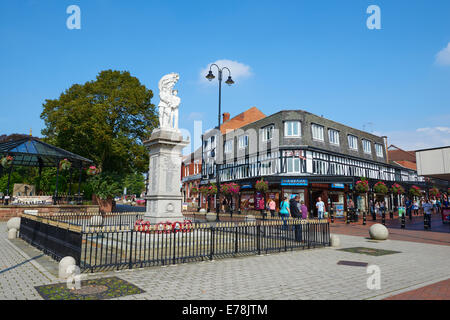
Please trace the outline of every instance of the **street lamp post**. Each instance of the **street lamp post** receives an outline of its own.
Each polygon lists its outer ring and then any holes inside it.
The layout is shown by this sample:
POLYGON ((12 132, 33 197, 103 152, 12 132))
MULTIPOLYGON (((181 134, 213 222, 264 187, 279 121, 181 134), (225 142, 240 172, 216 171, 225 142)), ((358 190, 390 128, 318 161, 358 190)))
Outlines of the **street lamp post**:
POLYGON ((216 221, 220 221, 219 217, 220 205, 220 185, 219 162, 218 164, 219 157, 218 152, 220 137, 221 112, 221 92, 222 74, 225 69, 228 71, 228 79, 224 82, 231 86, 234 82, 231 77, 231 70, 226 67, 220 68, 217 64, 212 64, 206 77, 211 82, 215 77, 212 72, 211 68, 214 66, 218 69, 219 93, 219 100, 218 121, 218 125, 219 135, 217 140, 216 138, 216 150, 215 154, 216 158, 216 185, 217 189, 216 198, 216 221))

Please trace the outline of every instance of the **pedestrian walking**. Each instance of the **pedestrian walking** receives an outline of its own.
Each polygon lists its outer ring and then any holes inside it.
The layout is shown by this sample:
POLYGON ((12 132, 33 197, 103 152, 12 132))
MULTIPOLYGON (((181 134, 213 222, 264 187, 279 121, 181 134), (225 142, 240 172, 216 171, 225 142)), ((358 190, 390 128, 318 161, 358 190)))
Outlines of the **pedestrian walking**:
POLYGON ((273 199, 269 199, 267 206, 271 214, 271 217, 274 218, 275 216, 276 203, 275 202, 273 199))
POLYGON ((318 197, 317 201, 316 206, 318 213, 318 217, 319 219, 323 219, 324 214, 324 210, 325 206, 323 200, 322 202, 321 197, 318 197))
POLYGON ((302 219, 307 219, 308 215, 308 209, 303 200, 302 200, 300 204, 300 208, 302 219))
POLYGON ((280 205, 280 211, 279 211, 281 219, 282 219, 283 223, 283 228, 284 230, 287 229, 287 220, 290 214, 290 207, 286 197, 284 197, 284 198, 280 205))
POLYGON ((424 220, 425 218, 428 226, 428 228, 431 228, 431 215, 433 210, 433 206, 431 202, 427 199, 422 205, 424 213, 424 220))

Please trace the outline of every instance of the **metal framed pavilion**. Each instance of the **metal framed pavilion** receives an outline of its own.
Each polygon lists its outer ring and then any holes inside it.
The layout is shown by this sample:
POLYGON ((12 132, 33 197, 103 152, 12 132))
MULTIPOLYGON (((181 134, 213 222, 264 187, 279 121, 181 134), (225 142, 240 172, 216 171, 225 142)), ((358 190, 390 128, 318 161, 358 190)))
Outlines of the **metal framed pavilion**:
MULTIPOLYGON (((93 161, 65 150, 46 143, 34 137, 30 136, 10 141, 0 142, 0 158, 7 156, 12 156, 13 158, 12 166, 8 170, 8 180, 7 193, 5 197, 5 204, 7 205, 9 201, 10 190, 10 178, 12 170, 16 166, 20 166, 39 167, 39 175, 41 178, 42 168, 47 167, 57 167, 56 187, 53 199, 55 205, 57 201, 58 193, 59 164, 61 160, 66 159, 71 162, 70 174, 72 174, 72 169, 79 169, 79 174, 78 195, 80 195, 80 188, 82 172, 83 168, 93 163, 93 161)), ((0 164, 0 176, 5 169, 0 164)))

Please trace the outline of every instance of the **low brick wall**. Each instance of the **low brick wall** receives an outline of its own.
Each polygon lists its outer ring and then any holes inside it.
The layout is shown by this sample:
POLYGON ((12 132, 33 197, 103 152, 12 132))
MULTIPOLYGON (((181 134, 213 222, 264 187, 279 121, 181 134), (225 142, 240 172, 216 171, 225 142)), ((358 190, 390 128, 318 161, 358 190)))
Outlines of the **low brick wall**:
POLYGON ((99 205, 49 205, 45 206, 39 205, 33 205, 23 206, 11 205, 9 206, 0 206, 0 221, 6 221, 13 217, 19 217, 23 214, 25 210, 37 210, 39 214, 50 214, 62 212, 90 212, 95 213, 99 212, 99 205))

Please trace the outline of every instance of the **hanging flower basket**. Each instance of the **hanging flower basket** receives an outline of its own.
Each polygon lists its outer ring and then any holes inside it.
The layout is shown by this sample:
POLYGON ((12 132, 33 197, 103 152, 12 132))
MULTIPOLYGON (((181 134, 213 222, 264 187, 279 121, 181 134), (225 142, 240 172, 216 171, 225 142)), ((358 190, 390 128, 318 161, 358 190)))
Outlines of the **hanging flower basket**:
POLYGON ((204 194, 205 195, 213 195, 217 193, 217 187, 213 184, 214 185, 204 186, 200 187, 199 189, 200 193, 204 194))
POLYGON ((221 185, 221 191, 224 195, 228 196, 232 196, 238 194, 240 189, 239 185, 235 183, 226 183, 221 185))
POLYGON ((95 166, 91 166, 87 169, 86 174, 89 176, 93 176, 98 174, 99 173, 99 169, 95 166))
POLYGON ((438 188, 436 187, 432 187, 429 191, 429 195, 435 197, 440 197, 440 192, 438 188))
POLYGON ((367 180, 363 179, 356 182, 355 190, 359 193, 367 193, 369 189, 369 185, 367 180))
POLYGON ((375 193, 383 194, 387 194, 389 190, 385 183, 381 181, 379 181, 374 185, 373 189, 375 193))
POLYGON ((409 189, 409 192, 410 196, 420 197, 421 195, 421 189, 418 187, 414 185, 409 189))
POLYGON ((61 160, 59 164, 60 168, 60 169, 65 170, 69 170, 71 167, 71 163, 68 159, 65 159, 61 160))
POLYGON ((400 195, 405 193, 405 189, 400 185, 396 183, 391 186, 391 193, 393 194, 400 195))
POLYGON ((14 158, 11 156, 6 156, 2 158, 1 158, 0 162, 3 167, 6 168, 10 168, 12 165, 14 158))
POLYGON ((199 189, 196 187, 192 187, 191 190, 191 194, 198 194, 199 193, 199 189))
POLYGON ((268 186, 268 182, 261 179, 262 180, 258 180, 255 185, 255 189, 260 192, 265 193, 267 192, 269 188, 268 186))

